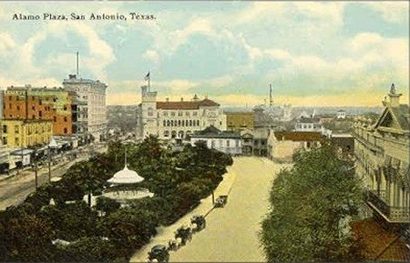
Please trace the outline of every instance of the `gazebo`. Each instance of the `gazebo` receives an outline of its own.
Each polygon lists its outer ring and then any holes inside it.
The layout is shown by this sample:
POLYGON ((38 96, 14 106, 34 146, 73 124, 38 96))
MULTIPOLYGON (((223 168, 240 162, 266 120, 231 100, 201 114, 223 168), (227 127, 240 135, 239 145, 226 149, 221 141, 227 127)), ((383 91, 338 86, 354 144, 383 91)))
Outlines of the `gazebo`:
POLYGON ((125 156, 125 165, 123 169, 114 174, 114 176, 106 181, 110 186, 103 191, 103 196, 109 198, 114 199, 119 202, 123 205, 129 200, 139 199, 146 197, 151 197, 154 195, 147 189, 141 188, 136 185, 144 180, 144 177, 139 176, 137 172, 129 169, 127 163, 125 156))

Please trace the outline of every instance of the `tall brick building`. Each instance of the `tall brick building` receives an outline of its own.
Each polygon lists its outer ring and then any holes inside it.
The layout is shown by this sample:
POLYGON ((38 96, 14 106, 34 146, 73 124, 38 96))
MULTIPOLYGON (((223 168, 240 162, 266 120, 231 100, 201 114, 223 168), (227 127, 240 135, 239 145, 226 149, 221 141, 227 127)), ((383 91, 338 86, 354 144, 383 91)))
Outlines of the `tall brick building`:
POLYGON ((4 119, 31 120, 48 120, 53 122, 53 135, 62 136, 71 135, 76 131, 73 131, 73 120, 76 116, 72 114, 73 100, 73 95, 68 91, 64 90, 61 88, 34 88, 29 85, 22 87, 8 87, 4 93, 3 104, 3 115, 4 119))

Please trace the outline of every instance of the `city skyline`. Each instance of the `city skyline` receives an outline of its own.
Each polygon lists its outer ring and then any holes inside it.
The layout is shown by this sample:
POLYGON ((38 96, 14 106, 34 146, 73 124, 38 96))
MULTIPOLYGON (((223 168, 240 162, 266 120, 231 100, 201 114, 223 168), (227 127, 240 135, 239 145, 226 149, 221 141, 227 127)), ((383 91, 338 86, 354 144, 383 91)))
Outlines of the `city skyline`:
POLYGON ((80 74, 82 78, 98 79, 108 84, 107 95, 107 104, 138 104, 140 100, 140 86, 144 84, 144 76, 151 71, 151 86, 157 91, 160 101, 168 97, 177 101, 181 97, 188 99, 197 94, 201 97, 207 96, 226 106, 240 106, 262 104, 269 95, 269 83, 273 86, 274 101, 278 103, 289 103, 296 106, 381 106, 380 100, 388 91, 391 83, 395 83, 399 92, 403 94, 402 101, 408 103, 409 75, 408 2, 379 3, 373 2, 311 2, 307 3, 275 2, 247 2, 199 3, 195 2, 149 3, 82 3, 80 7, 69 3, 49 3, 45 6, 31 3, 7 3, 0 3, 0 22, 4 25, 0 31, 0 88, 4 90, 7 86, 30 84, 34 86, 62 86, 63 79, 76 71, 76 51, 80 52, 80 74), (13 14, 33 14, 54 13, 58 4, 58 14, 128 14, 132 12, 155 16, 156 20, 120 21, 12 21, 13 14))

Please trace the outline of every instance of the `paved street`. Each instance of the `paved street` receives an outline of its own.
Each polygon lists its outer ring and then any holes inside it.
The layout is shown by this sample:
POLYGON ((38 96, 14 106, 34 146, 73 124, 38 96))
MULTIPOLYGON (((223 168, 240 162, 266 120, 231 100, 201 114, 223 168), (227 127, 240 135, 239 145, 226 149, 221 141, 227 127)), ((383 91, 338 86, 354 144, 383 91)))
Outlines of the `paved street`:
MULTIPOLYGON (((228 168, 228 173, 224 176, 224 180, 217 188, 215 196, 229 193, 228 202, 224 208, 213 209, 206 218, 208 226, 201 232, 194 234, 192 241, 177 251, 170 253, 170 261, 177 262, 247 262, 261 262, 265 260, 259 245, 257 233, 260 228, 260 222, 268 210, 269 190, 273 179, 282 166, 264 158, 250 157, 235 157, 233 166, 228 168)), ((154 244, 167 244, 168 240, 173 238, 173 232, 181 225, 188 224, 191 216, 195 214, 204 214, 210 210, 212 206, 210 197, 203 200, 200 206, 171 226, 160 229, 159 233, 150 243, 135 254, 130 261, 135 262, 146 261, 147 252, 154 244)))
MULTIPOLYGON (((9 178, 0 181, 0 210, 4 210, 11 205, 16 205, 20 203, 31 193, 35 191, 35 178, 33 169, 29 169, 20 172, 20 173, 9 178)), ((70 162, 58 163, 52 167, 52 180, 62 176, 67 169, 72 165, 77 162, 83 160, 88 159, 89 154, 86 152, 78 157, 78 158, 70 162)), ((40 186, 48 181, 48 167, 46 163, 38 172, 38 182, 40 186)), ((99 146, 94 150, 101 152, 105 150, 106 148, 99 146)))
POLYGON ((260 229, 260 222, 268 210, 268 206, 269 190, 273 179, 282 166, 274 163, 266 159, 253 157, 241 157, 236 158, 232 170, 237 175, 228 198, 228 203, 223 209, 214 209, 207 217, 207 226, 205 230, 195 235, 190 243, 176 252, 171 254, 170 261, 177 262, 187 261, 232 262, 261 262, 265 261, 262 251, 260 248, 257 234, 260 229))

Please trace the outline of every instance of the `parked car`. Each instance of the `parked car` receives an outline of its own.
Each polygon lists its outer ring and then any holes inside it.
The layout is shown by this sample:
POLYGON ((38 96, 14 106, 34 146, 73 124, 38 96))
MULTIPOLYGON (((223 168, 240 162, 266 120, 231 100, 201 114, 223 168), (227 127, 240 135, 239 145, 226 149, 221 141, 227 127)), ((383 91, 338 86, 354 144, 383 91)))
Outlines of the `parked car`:
POLYGON ((158 262, 168 262, 169 260, 169 253, 167 247, 163 245, 159 244, 160 245, 156 245, 150 249, 152 250, 148 252, 148 258, 149 262, 153 262, 155 260, 158 262))
POLYGON ((227 197, 229 196, 225 195, 220 195, 215 201, 214 207, 223 207, 225 206, 227 202, 227 197))
POLYGON ((191 224, 195 224, 195 228, 193 230, 196 232, 200 231, 206 227, 206 221, 204 216, 200 215, 194 215, 191 219, 191 224))

